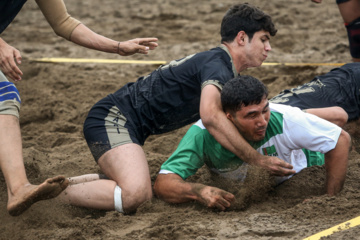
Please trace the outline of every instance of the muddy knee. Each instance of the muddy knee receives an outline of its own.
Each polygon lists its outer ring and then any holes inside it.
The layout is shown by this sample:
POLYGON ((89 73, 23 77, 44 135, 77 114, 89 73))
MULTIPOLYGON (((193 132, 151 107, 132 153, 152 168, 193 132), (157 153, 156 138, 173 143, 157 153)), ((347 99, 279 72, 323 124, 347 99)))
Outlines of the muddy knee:
POLYGON ((147 187, 142 187, 127 189, 128 188, 123 188, 123 189, 118 186, 116 186, 114 192, 114 200, 115 210, 119 212, 128 214, 133 213, 134 213, 139 206, 143 203, 151 199, 152 197, 152 191, 151 186, 147 187))

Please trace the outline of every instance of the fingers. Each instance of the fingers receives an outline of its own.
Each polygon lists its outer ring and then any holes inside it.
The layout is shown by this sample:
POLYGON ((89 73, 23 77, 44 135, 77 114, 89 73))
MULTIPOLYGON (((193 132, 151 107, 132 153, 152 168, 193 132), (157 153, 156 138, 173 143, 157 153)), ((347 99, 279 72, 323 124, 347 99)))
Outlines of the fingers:
POLYGON ((232 194, 222 190, 218 189, 216 189, 216 190, 212 192, 212 196, 207 199, 207 207, 211 208, 215 208, 220 210, 223 211, 230 207, 232 202, 236 201, 235 200, 235 196, 232 194))
POLYGON ((14 60, 14 59, 11 58, 11 59, 5 61, 2 66, 3 68, 2 70, 4 74, 10 78, 15 81, 20 81, 23 74, 21 70, 19 69, 14 60))
POLYGON ((276 176, 288 176, 292 175, 296 173, 296 171, 289 168, 281 167, 282 166, 278 166, 274 167, 274 168, 270 170, 270 174, 276 176))
POLYGON ((158 45, 157 41, 159 40, 156 38, 137 38, 136 41, 137 41, 139 45, 141 45, 149 47, 150 50, 154 50, 158 45))
POLYGON ((294 171, 292 165, 276 157, 272 157, 266 156, 266 157, 262 159, 262 163, 259 165, 268 171, 271 175, 280 176, 288 176, 296 173, 295 169, 294 171))
POLYGON ((149 50, 149 47, 145 46, 143 46, 139 45, 138 48, 139 46, 138 53, 144 54, 148 54, 149 50))
POLYGON ((3 61, 1 64, 1 69, 4 74, 10 78, 15 81, 20 81, 23 74, 21 70, 18 68, 17 64, 21 64, 21 59, 22 59, 19 51, 18 50, 14 50, 13 55, 9 56, 11 57, 7 56, 2 59, 3 61))

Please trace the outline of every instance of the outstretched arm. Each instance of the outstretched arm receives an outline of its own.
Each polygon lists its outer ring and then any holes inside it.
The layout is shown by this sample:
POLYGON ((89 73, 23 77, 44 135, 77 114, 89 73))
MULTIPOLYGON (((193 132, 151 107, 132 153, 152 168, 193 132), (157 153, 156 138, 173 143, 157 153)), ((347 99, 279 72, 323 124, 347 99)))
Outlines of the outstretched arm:
POLYGON ((231 206, 235 199, 234 195, 218 188, 205 185, 198 183, 192 183, 184 181, 179 175, 171 173, 167 174, 160 174, 158 175, 154 185, 154 191, 157 196, 161 199, 167 202, 172 203, 182 203, 192 201, 194 200, 199 202, 210 208, 216 208, 223 211, 227 208, 231 206))
POLYGON ((128 56, 137 53, 147 54, 149 50, 152 50, 157 47, 157 38, 138 38, 122 42, 116 41, 96 33, 91 30, 83 24, 69 15, 63 0, 36 0, 39 7, 56 34, 77 44, 84 47, 110 53, 116 53, 124 56, 128 56))
POLYGON ((84 25, 80 23, 74 30, 71 35, 70 40, 75 43, 81 46, 100 51, 112 53, 116 53, 123 56, 128 56, 137 53, 147 54, 151 50, 155 49, 158 45, 156 42, 159 40, 156 38, 138 38, 122 42, 119 42, 105 37, 94 32, 84 25))
POLYGON ((271 174, 279 176, 285 176, 295 174, 292 165, 276 157, 271 157, 262 155, 252 148, 240 134, 236 128, 226 116, 222 109, 219 89, 214 85, 208 85, 203 88, 201 95, 200 110, 200 115, 204 125, 213 137, 224 147, 236 155, 244 161, 250 164, 261 167, 270 172, 271 174))
POLYGON ((348 155, 351 144, 351 139, 349 134, 343 130, 342 130, 335 148, 325 154, 326 181, 326 190, 328 195, 332 196, 338 193, 342 190, 345 180, 348 162, 348 155))

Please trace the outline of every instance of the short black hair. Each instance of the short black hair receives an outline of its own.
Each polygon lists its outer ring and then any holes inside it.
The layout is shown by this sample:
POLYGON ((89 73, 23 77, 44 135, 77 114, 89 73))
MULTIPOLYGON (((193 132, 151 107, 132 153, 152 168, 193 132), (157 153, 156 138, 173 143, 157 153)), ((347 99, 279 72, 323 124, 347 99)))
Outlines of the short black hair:
POLYGON ((262 82, 256 78, 248 75, 241 75, 228 81, 224 86, 221 92, 221 101, 224 112, 228 112, 232 114, 240 110, 242 106, 246 106, 254 104, 259 104, 263 99, 268 97, 268 90, 266 86, 262 82))
POLYGON ((271 17, 258 8, 246 3, 232 6, 226 13, 222 20, 220 33, 221 35, 221 42, 232 42, 240 31, 244 31, 249 37, 249 40, 251 40, 255 32, 263 30, 269 32, 271 36, 275 36, 277 31, 272 21, 271 17))

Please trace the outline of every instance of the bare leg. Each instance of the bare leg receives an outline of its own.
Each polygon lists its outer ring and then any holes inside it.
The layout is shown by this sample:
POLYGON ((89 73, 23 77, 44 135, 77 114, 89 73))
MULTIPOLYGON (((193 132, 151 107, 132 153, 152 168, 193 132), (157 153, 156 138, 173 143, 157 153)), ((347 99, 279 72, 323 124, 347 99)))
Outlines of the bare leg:
POLYGON ((124 210, 127 214, 133 212, 144 202, 152 198, 152 189, 149 169, 145 154, 141 146, 131 143, 133 144, 128 144, 117 147, 109 151, 100 158, 98 162, 100 167, 106 176, 115 181, 122 190, 122 202, 124 210))
MULTIPOLYGON (((350 23, 360 17, 360 0, 352 0, 339 4, 338 5, 339 10, 342 17, 345 23, 350 23)), ((356 62, 360 62, 360 59, 358 58, 353 58, 353 61, 356 62)))
POLYGON ((114 210, 114 190, 116 186, 116 182, 111 180, 106 180, 101 179, 75 184, 69 185, 62 194, 59 195, 59 198, 62 202, 76 206, 95 209, 106 210, 114 210))
POLYGON ((81 181, 85 179, 93 179, 93 181, 89 181, 82 183, 71 185, 60 195, 60 199, 65 202, 76 206, 106 210, 114 210, 114 190, 117 185, 122 189, 121 197, 124 210, 127 214, 135 211, 138 206, 147 200, 151 199, 152 193, 150 174, 146 158, 142 148, 136 144, 126 144, 110 150, 101 157, 98 162, 101 169, 109 179, 102 179, 96 180, 96 176, 90 175, 81 176, 77 179, 81 181))
POLYGON ((318 108, 306 109, 306 112, 317 116, 335 124, 339 126, 340 127, 342 127, 347 123, 348 119, 348 115, 344 109, 340 107, 334 106, 336 107, 318 108))
POLYGON ((55 197, 61 193, 67 186, 68 182, 64 177, 60 176, 54 178, 48 179, 39 186, 30 184, 27 178, 23 161, 22 148, 22 142, 18 118, 12 115, 0 115, 0 166, 5 178, 7 186, 8 198, 8 202, 7 209, 10 215, 16 216, 19 215, 31 206, 34 202, 55 197))
POLYGON ((77 176, 68 178, 69 181, 69 185, 73 185, 76 184, 89 182, 101 179, 108 179, 105 175, 99 174, 84 174, 86 175, 77 176))

